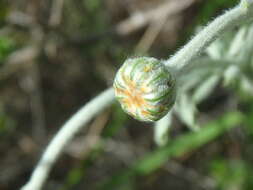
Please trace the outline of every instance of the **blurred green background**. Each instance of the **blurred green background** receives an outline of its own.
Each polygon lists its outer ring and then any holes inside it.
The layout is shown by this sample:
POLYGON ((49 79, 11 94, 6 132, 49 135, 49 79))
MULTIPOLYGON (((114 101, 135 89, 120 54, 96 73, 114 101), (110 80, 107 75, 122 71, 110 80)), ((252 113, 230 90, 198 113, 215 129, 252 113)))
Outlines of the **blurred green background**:
MULTIPOLYGON (((148 55, 163 59, 167 58, 188 41, 198 26, 204 25, 227 9, 237 4, 238 0, 75 0, 46 0, 42 1, 28 0, 0 0, 0 154, 0 190, 15 190, 20 188, 28 179, 43 150, 62 124, 80 107, 112 84, 115 73, 126 58, 138 55, 148 55), (168 7, 167 18, 161 18, 161 7, 168 7)), ((187 190, 253 190, 253 97, 238 91, 218 85, 210 97, 204 100, 198 107, 201 129, 197 132, 192 132, 176 116, 173 121, 168 144, 160 148, 156 146, 153 140, 153 125, 136 121, 126 115, 116 103, 95 118, 90 123, 66 148, 64 153, 54 167, 44 188, 46 190, 81 190, 85 189, 132 190, 187 190)))

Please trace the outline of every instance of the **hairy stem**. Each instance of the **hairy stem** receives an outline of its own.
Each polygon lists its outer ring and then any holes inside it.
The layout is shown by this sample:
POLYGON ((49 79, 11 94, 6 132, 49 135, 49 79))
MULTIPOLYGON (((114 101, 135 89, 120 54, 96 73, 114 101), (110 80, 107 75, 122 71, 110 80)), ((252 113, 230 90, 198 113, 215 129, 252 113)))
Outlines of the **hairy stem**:
POLYGON ((59 156, 62 152, 64 148, 79 130, 85 125, 96 115, 105 108, 111 104, 114 99, 113 89, 109 88, 98 96, 88 103, 75 114, 63 125, 59 131, 55 136, 47 147, 43 155, 33 172, 29 182, 21 190, 40 190, 48 175, 53 165, 56 161, 59 156))
POLYGON ((239 5, 232 9, 226 12, 222 15, 218 17, 208 25, 199 33, 187 44, 173 56, 164 63, 167 66, 173 67, 178 70, 182 68, 201 53, 205 48, 225 30, 229 29, 234 26, 237 25, 241 24, 244 20, 250 16, 253 8, 252 3, 253 5, 252 1, 247 0, 243 0, 239 5))

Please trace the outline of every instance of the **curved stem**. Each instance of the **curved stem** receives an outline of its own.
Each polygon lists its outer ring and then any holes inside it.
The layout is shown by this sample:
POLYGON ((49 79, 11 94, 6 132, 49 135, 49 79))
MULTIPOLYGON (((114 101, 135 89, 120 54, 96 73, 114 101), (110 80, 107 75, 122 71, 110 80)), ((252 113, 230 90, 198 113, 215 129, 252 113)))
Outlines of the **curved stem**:
POLYGON ((48 175, 53 165, 59 156, 62 152, 64 148, 79 130, 86 124, 96 115, 105 108, 111 104, 114 99, 113 89, 109 88, 84 106, 66 122, 55 136, 47 147, 43 155, 33 172, 29 182, 21 190, 40 190, 48 175))
POLYGON ((168 66, 173 67, 179 70, 187 64, 193 59, 201 53, 216 37, 220 35, 223 31, 228 29, 235 25, 239 25, 240 23, 244 21, 245 18, 249 17, 253 6, 252 5, 253 3, 248 0, 242 0, 240 4, 234 8, 228 11, 222 15, 218 17, 212 22, 208 25, 199 33, 188 43, 180 50, 173 56, 165 62, 165 65, 168 66))

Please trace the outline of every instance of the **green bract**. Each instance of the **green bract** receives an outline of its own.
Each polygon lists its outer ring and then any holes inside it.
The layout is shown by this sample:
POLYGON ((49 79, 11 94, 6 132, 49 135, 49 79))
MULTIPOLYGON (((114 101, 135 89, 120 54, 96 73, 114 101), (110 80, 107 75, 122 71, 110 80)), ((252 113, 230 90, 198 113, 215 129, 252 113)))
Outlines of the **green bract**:
POLYGON ((142 57, 138 58, 131 58, 126 60, 116 75, 114 82, 115 95, 118 100, 121 104, 123 110, 135 118, 142 121, 156 121, 162 118, 171 108, 175 101, 176 93, 176 84, 175 80, 172 75, 162 62, 154 58, 146 57, 142 57))

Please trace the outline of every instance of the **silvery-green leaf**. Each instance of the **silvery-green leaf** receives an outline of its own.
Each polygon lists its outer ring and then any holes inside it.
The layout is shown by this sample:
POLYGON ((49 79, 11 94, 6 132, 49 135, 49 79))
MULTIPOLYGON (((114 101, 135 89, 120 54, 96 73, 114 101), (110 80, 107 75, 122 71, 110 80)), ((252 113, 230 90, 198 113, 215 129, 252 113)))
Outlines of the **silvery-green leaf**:
POLYGON ((252 56, 253 48, 253 42, 252 44, 253 36, 253 27, 251 27, 253 26, 249 27, 246 39, 245 38, 244 43, 243 50, 240 52, 244 54, 241 55, 242 59, 243 60, 245 61, 243 62, 248 62, 252 56), (245 43, 246 42, 248 43, 245 43))
MULTIPOLYGON (((202 76, 206 74, 206 73, 215 72, 222 70, 232 63, 230 62, 232 61, 224 60, 225 59, 214 60, 209 57, 205 56, 197 59, 190 64, 189 65, 188 67, 184 68, 182 73, 179 77, 183 79, 181 80, 189 80, 189 78, 195 77, 199 78, 199 76, 202 76)), ((200 80, 202 80, 201 78, 200 80)))
POLYGON ((241 51, 241 50, 245 44, 245 37, 247 32, 247 28, 245 27, 241 27, 239 31, 236 34, 232 42, 231 43, 230 47, 226 56, 228 59, 232 59, 236 58, 236 57, 241 51))
POLYGON ((209 96, 218 83, 220 78, 218 75, 214 75, 210 77, 203 81, 197 88, 193 94, 193 101, 197 103, 199 103, 203 100, 209 96))
POLYGON ((210 45, 206 50, 207 54, 214 60, 217 60, 221 58, 222 56, 222 41, 218 39, 217 40, 210 44, 210 45))
POLYGON ((172 122, 172 113, 171 110, 168 114, 161 119, 155 123, 154 130, 154 139, 155 143, 159 146, 164 146, 168 142, 169 136, 169 130, 171 126, 172 122))
POLYGON ((209 58, 199 58, 201 59, 197 59, 196 63, 194 63, 194 69, 193 67, 191 71, 188 71, 187 69, 181 73, 179 79, 178 83, 180 87, 183 91, 187 91, 197 86, 206 78, 211 75, 215 74, 215 73, 220 75, 221 71, 222 71, 223 74, 223 69, 225 68, 228 63, 227 61, 216 61, 212 60, 209 58))
POLYGON ((228 67, 224 72, 224 85, 228 85, 237 78, 238 78, 240 71, 239 67, 236 65, 232 65, 228 67))
POLYGON ((241 89, 245 92, 253 95, 253 81, 249 80, 246 76, 242 76, 240 81, 240 85, 241 89))
POLYGON ((193 74, 185 77, 181 79, 180 80, 179 86, 181 86, 181 89, 180 89, 183 93, 183 91, 187 91, 194 87, 194 86, 198 85, 198 84, 205 75, 205 73, 201 73, 200 75, 195 75, 193 74))
POLYGON ((190 129, 195 131, 199 129, 199 127, 196 123, 195 120, 195 116, 197 109, 195 104, 189 96, 185 94, 182 94, 178 99, 177 104, 176 102, 175 110, 177 113, 177 114, 182 121, 183 122, 187 125, 190 129))

